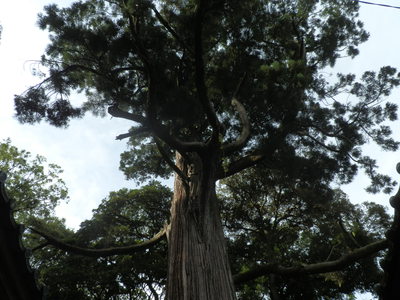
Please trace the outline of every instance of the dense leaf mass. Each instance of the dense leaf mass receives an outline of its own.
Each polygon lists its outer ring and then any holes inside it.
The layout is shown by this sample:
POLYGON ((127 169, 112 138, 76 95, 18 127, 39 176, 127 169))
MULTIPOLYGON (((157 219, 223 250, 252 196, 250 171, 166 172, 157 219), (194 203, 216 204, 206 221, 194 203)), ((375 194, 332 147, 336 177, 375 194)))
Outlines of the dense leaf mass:
POLYGON ((9 197, 15 204, 13 208, 15 218, 17 222, 28 225, 31 218, 46 218, 52 216, 56 206, 69 199, 68 195, 68 191, 63 180, 61 178, 62 170, 57 164, 48 164, 43 156, 38 155, 34 156, 28 151, 19 149, 11 144, 11 140, 8 139, 0 142, 0 170, 7 174, 6 186, 9 197))
MULTIPOLYGON (((166 251, 165 242, 149 251, 101 258, 93 258, 70 254, 54 249, 42 249, 38 248, 33 257, 40 275, 40 279, 48 288, 48 299, 76 299, 130 299, 148 299, 162 293, 166 277, 166 251)), ((93 212, 92 218, 81 223, 80 229, 73 236, 64 228, 59 228, 53 222, 40 223, 36 226, 46 226, 46 230, 57 236, 61 236, 65 241, 85 247, 100 248, 129 245, 151 237, 164 225, 168 218, 168 209, 171 192, 165 187, 157 183, 153 182, 137 190, 130 190, 124 189, 111 193, 93 212)), ((33 241, 34 245, 40 245, 40 241, 33 241)))
MULTIPOLYGON (((309 264, 337 259, 344 253, 384 238, 386 230, 390 225, 390 218, 383 206, 374 203, 366 202, 360 205, 353 205, 341 190, 330 192, 327 186, 308 186, 298 182, 293 182, 291 178, 278 170, 272 172, 260 166, 224 181, 220 193, 222 200, 222 217, 229 242, 229 248, 234 274, 245 272, 263 264, 292 266, 309 264)), ((381 271, 374 257, 362 259, 356 264, 339 271, 311 276, 288 276, 284 274, 270 274, 249 283, 241 284, 238 290, 239 299, 262 299, 274 290, 284 299, 343 299, 357 291, 376 293, 377 282, 381 280, 381 271)))
MULTIPOLYGON (((222 240, 203 228, 220 222, 215 197, 215 182, 220 180, 225 187, 219 204, 228 238, 234 271, 242 273, 267 261, 275 260, 285 264, 311 263, 340 257, 344 252, 359 248, 381 237, 388 217, 379 205, 365 204, 364 208, 354 207, 335 186, 352 182, 361 168, 371 180, 368 192, 390 192, 395 184, 391 178, 377 172, 377 161, 363 153, 365 143, 373 142, 384 151, 397 151, 399 143, 392 138, 389 122, 397 120, 397 105, 386 101, 392 90, 400 84, 400 77, 395 68, 386 65, 377 71, 367 71, 358 77, 353 74, 339 74, 334 78, 325 72, 343 56, 354 57, 358 54, 358 46, 369 38, 358 16, 359 3, 352 0, 254 0, 248 1, 196 0, 81 0, 66 8, 48 5, 39 17, 39 27, 50 32, 50 42, 41 61, 46 70, 40 83, 14 98, 17 117, 21 122, 33 123, 45 120, 56 126, 67 126, 70 120, 90 112, 102 116, 107 114, 132 121, 132 127, 116 138, 129 138, 129 150, 121 155, 121 169, 128 178, 143 182, 155 177, 168 178, 174 170, 182 185, 176 184, 171 212, 171 236, 182 230, 183 239, 194 237, 188 245, 218 252, 224 245, 213 246, 222 240), (75 91, 85 94, 84 100, 70 101, 75 91), (180 198, 187 206, 181 212, 176 204, 180 198), (175 224, 189 224, 184 229, 175 224)), ((243 286, 243 299, 261 299, 265 294, 285 295, 286 299, 311 299, 340 297, 357 289, 373 291, 373 284, 380 275, 374 259, 367 259, 341 272, 325 274, 323 279, 291 280, 278 275, 260 277, 256 287, 243 286)), ((81 234, 96 229, 89 224, 107 219, 100 211, 114 208, 122 211, 134 203, 118 206, 114 198, 130 198, 130 191, 119 191, 100 207, 93 220, 84 224, 81 234)), ((141 215, 150 222, 161 216, 147 215, 135 205, 125 216, 139 228, 141 215)), ((102 232, 94 238, 87 237, 96 247, 110 233, 102 232)), ((226 281, 221 286, 230 291, 230 275, 222 274, 226 281)), ((146 291, 153 293, 154 286, 147 285, 146 291)), ((222 254, 214 262, 226 261, 222 254)), ((213 272, 211 259, 205 263, 213 272)), ((106 268, 113 261, 101 261, 106 268)), ((113 242, 126 235, 121 233, 113 242)), ((235 299, 233 294, 223 299, 235 299)), ((214 286, 211 278, 207 284, 214 286)))
MULTIPOLYGON (((236 163, 255 154, 267 157, 273 166, 283 168, 287 159, 323 172, 319 177, 344 183, 351 182, 360 167, 372 178, 370 191, 390 190, 394 183, 387 177, 376 173, 374 160, 362 155, 361 146, 372 139, 385 150, 396 150, 399 144, 390 137, 391 131, 384 121, 397 119, 397 105, 381 102, 400 81, 394 68, 384 67, 378 72, 367 71, 358 81, 353 74, 339 74, 336 82, 324 77, 323 68, 334 64, 343 52, 354 57, 358 52, 356 47, 368 37, 357 17, 358 5, 356 1, 211 1, 205 10, 202 26, 202 70, 198 68, 199 59, 196 48, 196 33, 194 28, 196 1, 92 1, 78 1, 68 8, 59 8, 55 5, 48 5, 39 20, 40 27, 49 30, 51 41, 41 63, 48 68, 47 79, 15 98, 16 113, 20 121, 31 123, 44 119, 57 126, 67 126, 69 118, 80 117, 87 111, 102 115, 108 107, 116 107, 126 113, 125 117, 137 122, 148 131, 143 135, 132 135, 135 151, 146 152, 152 148, 143 144, 143 150, 139 150, 141 138, 154 134, 162 138, 167 132, 184 141, 206 141, 211 138, 210 117, 203 101, 208 101, 214 108, 223 128, 220 134, 224 144, 237 139, 241 124, 230 104, 232 97, 237 96, 246 110, 250 121, 251 135, 246 148, 225 155, 222 164, 227 176, 241 169, 236 163), (72 107, 68 97, 72 91, 86 92, 86 100, 78 107, 72 107)), ((149 157, 158 154, 151 150, 147 155, 147 168, 153 173, 165 176, 158 159, 149 157)), ((132 170, 131 163, 144 163, 124 155, 122 159, 123 170, 132 170)), ((177 145, 167 140, 167 146, 174 149, 177 145)), ((148 178, 139 172, 134 176, 148 178)))
MULTIPOLYGON (((265 263, 292 266, 316 263, 339 258, 344 253, 384 238, 385 233, 390 224, 389 217, 383 206, 373 203, 351 204, 343 192, 336 190, 330 197, 316 196, 312 187, 296 185, 278 171, 271 174, 263 168, 249 170, 224 182, 220 191, 222 220, 228 244, 228 249, 234 274, 240 274, 265 263)), ((42 248, 43 242, 30 234, 29 245, 35 249, 33 261, 38 269, 41 282, 46 284, 48 291, 48 299, 58 299, 62 296, 66 299, 91 299, 96 298, 103 299, 131 297, 135 299, 164 299, 166 275, 166 243, 162 243, 149 251, 127 255, 115 255, 104 258, 90 258, 54 249, 42 248)), ((79 230, 73 235, 59 221, 48 219, 45 224, 37 222, 36 226, 46 226, 47 231, 69 243, 91 248, 103 248, 128 245, 151 237, 168 220, 171 191, 157 183, 153 182, 140 189, 134 190, 123 189, 112 193, 94 210, 92 218, 81 223, 79 230)), ((284 299, 298 299, 304 297, 308 299, 343 299, 356 291, 376 293, 376 284, 381 278, 381 271, 374 257, 362 259, 358 263, 338 271, 320 275, 295 277, 269 273, 250 282, 237 282, 238 299, 264 299, 274 288, 284 299)))

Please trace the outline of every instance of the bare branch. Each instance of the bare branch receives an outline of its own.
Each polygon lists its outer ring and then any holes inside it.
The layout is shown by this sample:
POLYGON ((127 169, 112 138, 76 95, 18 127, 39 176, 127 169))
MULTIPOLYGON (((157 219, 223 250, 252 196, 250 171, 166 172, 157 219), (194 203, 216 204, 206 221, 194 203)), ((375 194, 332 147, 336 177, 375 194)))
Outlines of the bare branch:
POLYGON ((160 232, 150 239, 141 243, 127 246, 119 247, 113 247, 101 249, 84 248, 66 243, 36 228, 30 228, 31 231, 41 236, 47 240, 47 242, 56 248, 69 252, 85 256, 94 257, 105 257, 115 255, 131 254, 140 251, 147 249, 153 246, 162 240, 166 233, 166 225, 160 232))
POLYGON ((328 255, 326 259, 325 260, 325 261, 329 261, 336 247, 339 246, 339 243, 332 245, 328 255))
POLYGON ((161 141, 156 137, 155 136, 155 141, 158 149, 160 153, 166 162, 175 172, 179 177, 181 177, 183 184, 187 187, 185 188, 189 188, 189 184, 188 183, 190 179, 181 171, 169 157, 168 153, 165 150, 161 144, 161 141))
POLYGON ((167 144, 172 148, 182 153, 191 152, 199 152, 204 150, 206 145, 204 143, 200 142, 188 142, 182 141, 174 136, 169 132, 169 128, 161 124, 154 123, 157 121, 153 121, 155 122, 151 124, 151 128, 153 129, 153 133, 167 144))
POLYGON ((136 128, 130 129, 128 133, 118 135, 116 138, 117 140, 121 140, 126 138, 138 136, 146 136, 150 135, 151 130, 149 128, 145 127, 138 127, 136 128))
POLYGON ((240 119, 242 124, 242 129, 240 137, 234 142, 224 146, 222 150, 225 155, 240 149, 244 147, 250 135, 250 122, 246 111, 243 105, 237 100, 238 94, 243 84, 247 74, 245 73, 239 82, 233 95, 231 103, 239 114, 240 119))
POLYGON ((305 265, 289 267, 286 267, 275 264, 260 265, 246 272, 241 273, 234 276, 234 280, 235 284, 242 284, 268 274, 278 274, 288 276, 292 276, 318 274, 338 271, 354 263, 359 259, 378 254, 379 251, 384 250, 389 246, 388 240, 381 240, 356 249, 349 253, 343 255, 337 260, 323 262, 305 265))
POLYGON ((231 163, 227 168, 220 169, 217 174, 217 179, 221 179, 229 177, 243 170, 253 166, 264 159, 265 159, 266 156, 262 154, 253 154, 243 157, 236 161, 231 163))
MULTIPOLYGON (((115 117, 122 118, 136 122, 141 124, 149 130, 156 136, 162 140, 171 147, 181 152, 185 152, 200 151, 204 150, 205 144, 201 142, 185 142, 178 139, 171 135, 168 128, 162 124, 158 124, 156 120, 148 121, 147 118, 140 115, 136 115, 125 111, 120 109, 117 105, 113 105, 108 108, 108 113, 115 117)), ((130 134, 123 134, 117 137, 117 138, 121 139, 130 136, 130 134)))
POLYGON ((241 120, 242 126, 242 130, 240 135, 239 138, 235 141, 223 147, 222 150, 224 154, 228 154, 233 152, 237 150, 239 150, 245 146, 249 138, 250 134, 250 121, 249 121, 247 113, 243 105, 235 98, 232 99, 232 104, 235 108, 238 113, 241 120))
POLYGON ((120 140, 134 136, 135 136, 137 135, 131 132, 130 132, 123 134, 118 134, 120 135, 116 136, 116 140, 120 140))
POLYGON ((133 114, 125 111, 119 108, 118 105, 113 105, 108 107, 108 112, 111 116, 119 118, 123 118, 129 120, 145 125, 147 122, 146 118, 140 115, 133 114))

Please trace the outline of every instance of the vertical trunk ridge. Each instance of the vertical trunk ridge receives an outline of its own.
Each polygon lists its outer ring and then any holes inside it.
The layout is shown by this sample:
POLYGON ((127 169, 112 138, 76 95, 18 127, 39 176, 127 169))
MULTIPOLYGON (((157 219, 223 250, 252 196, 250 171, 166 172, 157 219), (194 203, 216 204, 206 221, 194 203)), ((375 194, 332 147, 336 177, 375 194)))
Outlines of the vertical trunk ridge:
MULTIPOLYGON (((185 185, 180 177, 176 175, 174 187, 174 195, 171 208, 171 222, 169 244, 169 255, 167 299, 172 300, 235 300, 235 295, 233 282, 225 246, 225 241, 215 194, 215 171, 212 167, 205 170, 201 159, 197 154, 193 155, 190 162, 185 161, 181 155, 177 154, 176 161, 180 170, 190 178, 189 189, 185 189, 185 185)), ((209 156, 207 166, 210 166, 209 156)))

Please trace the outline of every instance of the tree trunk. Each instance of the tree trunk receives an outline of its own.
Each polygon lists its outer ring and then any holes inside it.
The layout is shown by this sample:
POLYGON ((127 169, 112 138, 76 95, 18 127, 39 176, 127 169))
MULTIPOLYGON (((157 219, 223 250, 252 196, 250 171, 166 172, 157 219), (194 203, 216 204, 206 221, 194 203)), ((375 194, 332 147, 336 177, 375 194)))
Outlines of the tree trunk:
MULTIPOLYGON (((380 299, 385 300, 400 299, 400 291, 399 287, 400 281, 400 207, 395 207, 395 213, 392 228, 387 232, 387 237, 390 242, 389 250, 387 254, 384 269, 385 272, 383 288, 380 299)), ((398 194, 400 196, 399 191, 398 194)))
POLYGON ((236 298, 229 262, 227 256, 224 237, 215 192, 215 161, 213 157, 201 157, 196 154, 192 154, 188 157, 183 158, 180 154, 176 154, 176 161, 177 166, 187 178, 183 179, 180 175, 176 175, 174 189, 174 196, 172 201, 169 240, 169 259, 167 293, 167 300, 232 300, 236 298))

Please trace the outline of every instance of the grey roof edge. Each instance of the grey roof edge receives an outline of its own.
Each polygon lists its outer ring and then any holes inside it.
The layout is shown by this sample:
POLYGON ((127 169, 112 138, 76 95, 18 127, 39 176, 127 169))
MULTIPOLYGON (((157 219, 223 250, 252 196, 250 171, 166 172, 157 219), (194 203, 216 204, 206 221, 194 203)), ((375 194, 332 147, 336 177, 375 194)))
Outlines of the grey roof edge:
POLYGON ((24 247, 22 241, 23 225, 16 224, 15 220, 12 213, 12 202, 8 197, 5 188, 5 182, 7 177, 5 172, 0 171, 0 237, 2 241, 0 244, 0 263, 3 267, 0 270, 0 298, 6 300, 45 300, 45 287, 38 285, 36 272, 31 267, 29 261, 30 251, 24 247))

